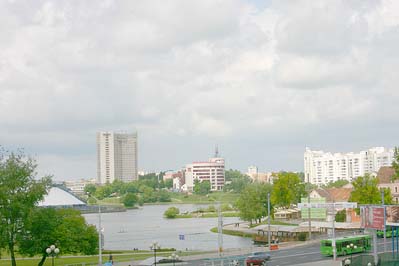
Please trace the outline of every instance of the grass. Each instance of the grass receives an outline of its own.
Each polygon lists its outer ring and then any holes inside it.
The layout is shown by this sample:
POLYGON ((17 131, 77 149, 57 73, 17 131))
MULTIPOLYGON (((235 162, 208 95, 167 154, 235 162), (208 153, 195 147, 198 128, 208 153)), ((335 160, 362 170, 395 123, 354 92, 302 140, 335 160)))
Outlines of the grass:
MULTIPOLYGON (((190 213, 188 214, 180 214, 175 217, 177 218, 214 218, 218 217, 218 213, 214 213, 210 212, 209 213, 195 214, 190 213)), ((237 212, 224 212, 222 213, 223 217, 239 217, 239 213, 237 212)))
MULTIPOLYGON (((228 235, 244 237, 251 238, 253 237, 253 234, 249 234, 244 232, 239 231, 229 230, 224 229, 223 228, 222 233, 228 235)), ((216 233, 218 233, 218 229, 219 228, 215 227, 210 230, 210 231, 216 233)))
MULTIPOLYGON (((291 226, 298 226, 298 224, 293 223, 289 223, 281 221, 275 220, 271 220, 270 224, 273 225, 291 226)), ((267 223, 269 222, 265 221, 259 224, 253 224, 249 227, 251 228, 261 225, 269 224, 267 223)))
MULTIPOLYGON (((143 260, 149 257, 151 257, 154 255, 149 251, 116 251, 103 251, 109 253, 102 256, 103 264, 109 259, 109 254, 112 254, 114 262, 121 262, 143 260)), ((66 256, 64 257, 55 258, 55 265, 81 264, 90 264, 97 265, 98 261, 98 255, 91 256, 76 256, 70 257, 66 256)), ((27 258, 23 258, 19 257, 17 260, 17 266, 37 266, 41 258, 39 257, 27 258)), ((169 256, 173 253, 177 253, 181 256, 186 256, 196 254, 200 254, 204 252, 191 252, 171 251, 169 252, 160 252, 161 256, 169 256)), ((8 255, 2 253, 2 260, 0 260, 0 266, 7 266, 12 265, 8 255)), ((51 266, 52 264, 51 258, 47 258, 43 266, 51 266)))

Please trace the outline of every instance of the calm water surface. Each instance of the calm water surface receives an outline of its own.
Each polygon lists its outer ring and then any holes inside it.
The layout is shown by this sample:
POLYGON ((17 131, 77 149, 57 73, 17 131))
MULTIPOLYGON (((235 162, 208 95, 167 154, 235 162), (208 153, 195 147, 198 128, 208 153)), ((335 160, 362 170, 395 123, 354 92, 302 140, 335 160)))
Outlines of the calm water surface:
MULTIPOLYGON (((135 248, 144 249, 148 249, 153 241, 157 241, 162 247, 169 248, 175 248, 178 250, 185 250, 186 248, 190 250, 217 250, 218 246, 218 234, 210 232, 211 227, 217 227, 217 218, 167 219, 163 218, 164 211, 171 206, 175 206, 179 208, 180 212, 196 210, 201 207, 205 207, 208 205, 197 205, 186 204, 182 205, 154 205, 141 207, 140 209, 117 213, 106 213, 102 214, 102 226, 104 229, 104 249, 131 249, 135 248), (184 235, 184 240, 179 240, 179 235, 184 235)), ((223 244, 224 248, 240 248, 252 246, 252 239, 232 236, 223 235, 223 244)), ((98 214, 85 214, 84 216, 88 223, 98 226, 98 214)), ((239 221, 238 217, 223 218, 224 224, 233 223, 239 221)))

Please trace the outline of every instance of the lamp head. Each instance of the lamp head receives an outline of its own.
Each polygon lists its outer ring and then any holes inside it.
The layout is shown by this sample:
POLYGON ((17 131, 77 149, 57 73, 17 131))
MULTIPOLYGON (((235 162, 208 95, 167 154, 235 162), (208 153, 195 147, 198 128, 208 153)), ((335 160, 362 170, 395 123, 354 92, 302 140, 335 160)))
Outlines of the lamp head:
POLYGON ((47 248, 46 251, 47 254, 50 254, 51 252, 51 248, 47 248))

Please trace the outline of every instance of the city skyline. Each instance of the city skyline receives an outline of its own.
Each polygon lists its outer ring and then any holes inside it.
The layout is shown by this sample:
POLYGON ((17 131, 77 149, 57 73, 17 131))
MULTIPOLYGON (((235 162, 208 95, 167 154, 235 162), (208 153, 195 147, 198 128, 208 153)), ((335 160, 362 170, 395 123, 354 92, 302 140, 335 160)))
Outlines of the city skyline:
POLYGON ((373 146, 397 147, 399 105, 397 48, 399 44, 397 35, 399 3, 395 1, 260 1, 256 0, 186 1, 173 0, 160 3, 149 1, 102 1, 97 6, 83 0, 76 4, 62 1, 0 1, 1 30, 0 91, 0 143, 7 151, 23 147, 26 153, 37 159, 39 175, 51 174, 58 180, 96 177, 96 144, 93 138, 98 131, 138 131, 140 136, 139 170, 160 171, 173 168, 179 169, 186 163, 211 156, 215 145, 219 145, 221 154, 226 160, 226 169, 234 168, 245 172, 248 166, 256 164, 261 171, 303 171, 303 149, 307 147, 335 152, 363 150, 373 146))

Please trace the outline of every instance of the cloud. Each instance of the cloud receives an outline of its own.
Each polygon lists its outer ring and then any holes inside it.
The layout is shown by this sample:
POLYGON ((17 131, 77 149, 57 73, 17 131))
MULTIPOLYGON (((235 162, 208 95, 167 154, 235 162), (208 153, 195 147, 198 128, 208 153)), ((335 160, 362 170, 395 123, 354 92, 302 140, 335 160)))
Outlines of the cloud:
POLYGON ((95 132, 102 130, 135 130, 139 132, 140 168, 150 170, 177 168, 193 160, 202 160, 212 153, 214 145, 218 143, 231 168, 245 169, 252 161, 265 170, 302 169, 302 149, 309 144, 328 150, 343 147, 347 151, 375 145, 397 145, 394 133, 398 133, 397 120, 399 94, 397 70, 399 66, 397 54, 399 21, 397 14, 399 7, 396 1, 272 1, 262 4, 253 0, 161 1, 119 1, 105 0, 94 3, 87 1, 4 1, 0 3, 0 104, 0 137, 2 146, 25 147, 42 161, 44 172, 52 172, 59 178, 95 177, 95 132), (329 132, 339 132, 340 143, 329 132), (382 128, 380 134, 375 133, 374 127, 382 128), (171 159, 170 151, 177 155, 171 159))

